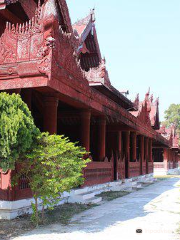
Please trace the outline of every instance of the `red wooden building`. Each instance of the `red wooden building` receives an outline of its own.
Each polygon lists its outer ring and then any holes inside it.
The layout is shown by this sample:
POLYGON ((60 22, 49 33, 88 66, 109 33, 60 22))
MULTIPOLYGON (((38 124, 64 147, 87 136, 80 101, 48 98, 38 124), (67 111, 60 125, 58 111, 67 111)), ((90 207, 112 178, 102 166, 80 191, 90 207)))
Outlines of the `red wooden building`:
MULTIPOLYGON (((65 0, 0 0, 0 91, 19 93, 30 109, 36 124, 41 131, 66 135, 73 141, 77 141, 91 153, 92 161, 84 171, 85 181, 85 186, 108 182, 126 178, 130 178, 146 174, 153 173, 153 159, 160 162, 157 150, 162 149, 176 155, 173 159, 169 157, 174 163, 173 168, 177 165, 179 146, 175 148, 171 141, 165 137, 159 129, 159 121, 158 100, 154 101, 152 96, 147 93, 143 102, 140 102, 138 95, 134 103, 132 102, 116 89, 111 84, 105 62, 102 58, 96 32, 94 15, 93 11, 85 18, 72 25, 69 14, 67 5, 65 0)), ((0 200, 7 201, 15 201, 31 197, 31 193, 25 178, 20 179, 18 187, 12 189, 11 184, 12 170, 6 173, 0 172, 0 200)))
POLYGON ((180 164, 179 145, 179 136, 176 134, 175 127, 173 124, 171 127, 167 128, 165 126, 161 126, 161 128, 157 131, 170 142, 170 148, 163 148, 160 146, 155 146, 157 147, 153 148, 154 162, 154 174, 157 175, 161 175, 171 173, 178 174, 177 169, 179 166, 180 168, 179 162, 180 164))

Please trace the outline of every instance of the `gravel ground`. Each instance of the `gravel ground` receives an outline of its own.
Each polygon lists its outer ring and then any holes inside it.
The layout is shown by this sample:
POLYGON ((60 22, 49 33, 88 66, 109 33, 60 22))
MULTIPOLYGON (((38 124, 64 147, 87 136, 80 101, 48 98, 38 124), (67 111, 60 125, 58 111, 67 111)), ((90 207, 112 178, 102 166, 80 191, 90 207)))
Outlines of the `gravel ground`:
POLYGON ((83 212, 73 217, 68 225, 54 224, 31 231, 20 237, 14 238, 14 240, 94 240, 111 240, 109 239, 118 240, 143 239, 164 240, 180 240, 180 235, 176 232, 180 226, 180 182, 178 178, 172 178, 158 182, 141 190, 105 203, 83 212), (140 229, 143 233, 136 233, 136 229, 140 229))

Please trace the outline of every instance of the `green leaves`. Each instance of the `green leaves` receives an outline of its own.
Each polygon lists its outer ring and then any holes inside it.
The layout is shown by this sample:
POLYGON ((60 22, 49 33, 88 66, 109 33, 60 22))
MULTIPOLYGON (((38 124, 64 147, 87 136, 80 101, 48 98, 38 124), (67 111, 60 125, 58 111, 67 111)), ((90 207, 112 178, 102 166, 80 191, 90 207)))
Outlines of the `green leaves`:
POLYGON ((39 129, 35 126, 31 113, 28 108, 19 95, 14 94, 10 95, 6 93, 0 93, 0 168, 6 171, 8 169, 15 169, 15 162, 18 167, 18 172, 14 179, 17 183, 19 178, 22 174, 26 175, 36 203, 32 205, 34 213, 32 217, 36 222, 37 225, 39 220, 37 199, 42 199, 42 205, 50 208, 60 200, 60 195, 65 191, 69 191, 73 188, 83 184, 83 169, 90 160, 83 157, 88 154, 87 153, 84 148, 80 147, 75 143, 70 142, 69 139, 63 136, 54 135, 50 135, 47 133, 40 133, 39 129))
POLYGON ((169 108, 165 111, 165 124, 167 127, 171 125, 171 124, 175 124, 179 133, 180 133, 180 104, 171 104, 169 108))
POLYGON ((85 168, 87 164, 90 160, 82 158, 87 154, 84 148, 80 147, 75 143, 70 142, 69 139, 63 136, 55 135, 50 135, 47 133, 43 133, 38 136, 36 146, 27 153, 24 159, 18 162, 22 166, 20 172, 18 173, 20 177, 20 175, 25 173, 30 181, 30 185, 35 199, 38 198, 42 200, 42 204, 50 208, 59 202, 61 194, 66 191, 70 191, 71 189, 80 185, 83 183, 83 168, 85 168))
POLYGON ((16 160, 29 149, 30 149, 36 137, 39 133, 39 131, 34 124, 34 122, 30 112, 26 104, 24 103, 19 95, 15 94, 10 95, 6 93, 0 93, 0 168, 6 171, 8 169, 14 169, 16 160))

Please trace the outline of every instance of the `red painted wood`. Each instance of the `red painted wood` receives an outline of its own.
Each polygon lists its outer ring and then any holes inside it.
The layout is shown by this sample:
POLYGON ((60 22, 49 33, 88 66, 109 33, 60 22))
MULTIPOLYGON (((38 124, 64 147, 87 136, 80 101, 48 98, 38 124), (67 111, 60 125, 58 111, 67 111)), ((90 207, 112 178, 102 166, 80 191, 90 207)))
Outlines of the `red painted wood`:
POLYGON ((57 115, 58 99, 55 97, 45 97, 44 100, 44 129, 45 133, 46 131, 50 133, 51 134, 56 134, 57 132, 57 115))
POLYGON ((130 178, 139 176, 140 174, 140 162, 130 162, 129 165, 129 176, 130 178))
POLYGON ((81 144, 86 150, 88 153, 90 150, 90 126, 91 112, 89 111, 83 111, 81 114, 81 144))
POLYGON ((104 183, 113 181, 113 166, 112 162, 92 162, 90 163, 89 163, 84 171, 84 175, 85 181, 84 186, 90 186, 96 184, 102 184, 104 183))

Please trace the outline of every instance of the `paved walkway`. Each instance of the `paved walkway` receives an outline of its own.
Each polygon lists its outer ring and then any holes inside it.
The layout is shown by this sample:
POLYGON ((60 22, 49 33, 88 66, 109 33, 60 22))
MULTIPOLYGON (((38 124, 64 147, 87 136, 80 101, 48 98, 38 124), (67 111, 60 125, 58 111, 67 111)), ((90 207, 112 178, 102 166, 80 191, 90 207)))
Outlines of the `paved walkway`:
POLYGON ((177 228, 180 227, 180 186, 180 182, 178 178, 172 178, 170 179, 158 182, 141 190, 98 206, 77 215, 72 219, 71 224, 65 227, 58 224, 54 224, 50 226, 36 230, 14 239, 19 240, 92 240, 134 240, 138 239, 143 240, 180 240, 180 236, 176 232, 177 228), (142 233, 137 235, 136 229, 142 229, 142 233))

